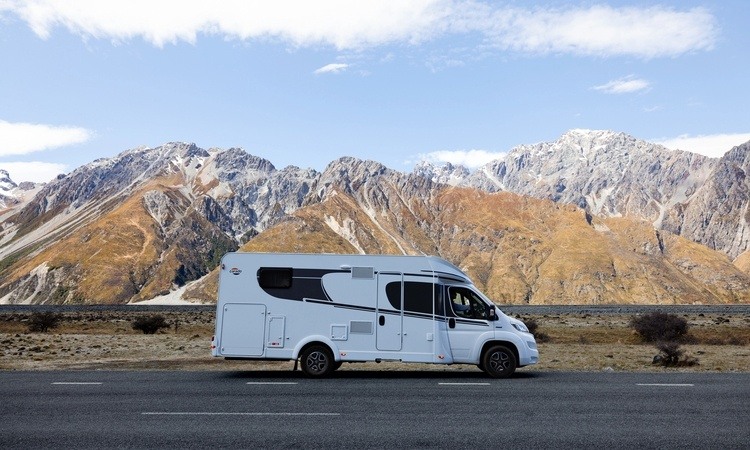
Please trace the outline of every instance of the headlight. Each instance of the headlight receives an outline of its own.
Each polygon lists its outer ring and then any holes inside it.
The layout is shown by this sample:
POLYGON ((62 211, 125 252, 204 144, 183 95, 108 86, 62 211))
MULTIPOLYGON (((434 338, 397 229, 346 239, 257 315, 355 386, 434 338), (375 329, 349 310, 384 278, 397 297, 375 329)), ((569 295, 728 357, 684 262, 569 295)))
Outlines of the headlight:
POLYGON ((512 325, 515 328, 519 331, 522 332, 528 333, 529 331, 527 327, 521 322, 513 322, 512 325))

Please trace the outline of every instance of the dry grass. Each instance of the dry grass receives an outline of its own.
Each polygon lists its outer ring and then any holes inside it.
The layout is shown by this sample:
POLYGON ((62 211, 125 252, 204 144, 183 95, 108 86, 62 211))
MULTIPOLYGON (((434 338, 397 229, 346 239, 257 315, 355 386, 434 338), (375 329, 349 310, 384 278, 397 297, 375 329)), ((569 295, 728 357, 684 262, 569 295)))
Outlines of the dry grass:
MULTIPOLYGON (((129 312, 63 313, 60 326, 47 333, 27 333, 27 324, 30 314, 8 313, 0 315, 0 370, 66 370, 97 369, 120 370, 131 369, 166 370, 291 370, 293 363, 224 361, 210 356, 210 345, 214 323, 214 312, 180 313, 161 313, 174 326, 155 335, 145 335, 131 328, 132 321, 149 313, 129 312)), ((526 316, 522 318, 536 320, 539 326, 538 331, 549 335, 549 341, 539 344, 541 363, 521 371, 723 371, 750 372, 750 316, 686 315, 694 344, 685 345, 686 355, 699 359, 699 365, 685 368, 663 368, 652 364, 652 359, 658 352, 653 345, 640 343, 639 338, 629 326, 630 315, 567 315, 526 316)), ((424 368, 434 371, 479 371, 472 366, 418 366, 394 363, 368 364, 344 365, 341 370, 412 370, 424 368)))

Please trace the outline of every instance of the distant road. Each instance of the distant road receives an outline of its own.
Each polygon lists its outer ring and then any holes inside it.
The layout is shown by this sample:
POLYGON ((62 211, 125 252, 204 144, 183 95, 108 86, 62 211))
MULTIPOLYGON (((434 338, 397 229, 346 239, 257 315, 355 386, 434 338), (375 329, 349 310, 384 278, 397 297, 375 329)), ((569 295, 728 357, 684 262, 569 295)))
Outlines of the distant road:
POLYGON ((347 448, 747 448, 750 438, 750 374, 691 374, 674 372, 655 374, 615 373, 539 373, 523 370, 510 380, 486 379, 480 372, 460 373, 430 372, 360 372, 343 370, 326 380, 309 380, 294 372, 0 372, 0 447, 5 448, 347 448))
MULTIPOLYGON (((532 314, 536 315, 553 314, 642 314, 654 311, 687 314, 750 314, 750 304, 746 305, 497 305, 505 312, 511 314, 532 314)), ((215 312, 215 305, 0 305, 0 313, 39 311, 72 312, 107 311, 126 312, 215 312)))

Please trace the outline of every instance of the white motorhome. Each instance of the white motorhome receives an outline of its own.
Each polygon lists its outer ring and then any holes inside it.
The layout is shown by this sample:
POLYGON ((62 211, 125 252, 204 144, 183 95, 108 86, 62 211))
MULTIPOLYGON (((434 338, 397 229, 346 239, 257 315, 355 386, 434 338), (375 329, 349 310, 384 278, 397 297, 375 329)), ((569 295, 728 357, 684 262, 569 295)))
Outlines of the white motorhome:
POLYGON ((241 253, 228 253, 221 261, 215 335, 212 344, 212 355, 229 359, 284 360, 300 361, 303 372, 312 377, 326 376, 344 362, 393 361, 445 364, 474 364, 493 377, 508 377, 518 367, 538 363, 538 351, 534 337, 522 322, 504 314, 474 286, 468 276, 455 266, 438 257, 417 256, 241 253))

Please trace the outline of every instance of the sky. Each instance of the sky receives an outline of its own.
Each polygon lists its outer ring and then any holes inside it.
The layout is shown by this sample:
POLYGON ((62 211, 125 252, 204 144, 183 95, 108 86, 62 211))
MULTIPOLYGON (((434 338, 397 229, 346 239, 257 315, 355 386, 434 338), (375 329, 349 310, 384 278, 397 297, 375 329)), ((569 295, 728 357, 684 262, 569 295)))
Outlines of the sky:
POLYGON ((0 0, 0 168, 9 171, 12 180, 44 182, 92 161, 138 147, 156 147, 170 141, 192 142, 205 149, 238 147, 272 162, 279 169, 288 165, 321 170, 342 155, 374 160, 408 173, 418 161, 449 162, 475 168, 523 144, 553 141, 570 129, 613 130, 678 149, 717 156, 750 139, 749 33, 750 3, 746 0, 596 1, 335 0, 315 1, 71 0, 0 0))

